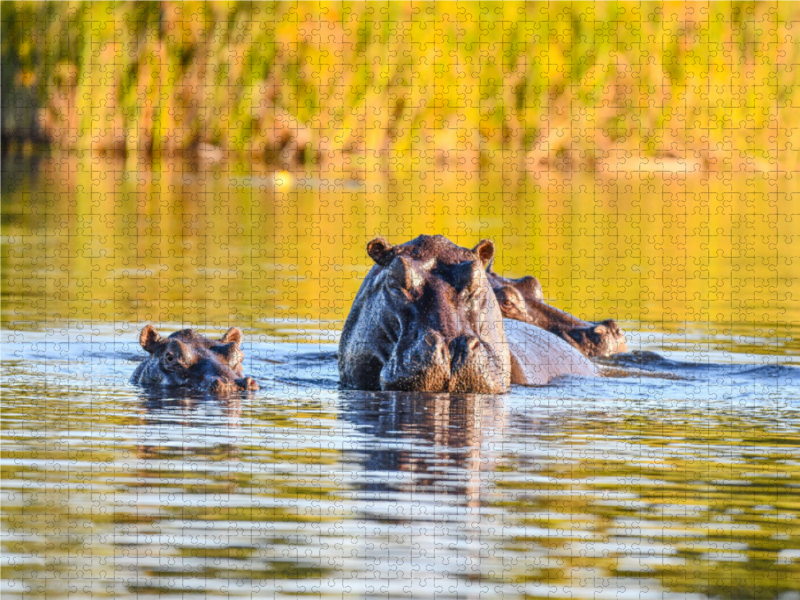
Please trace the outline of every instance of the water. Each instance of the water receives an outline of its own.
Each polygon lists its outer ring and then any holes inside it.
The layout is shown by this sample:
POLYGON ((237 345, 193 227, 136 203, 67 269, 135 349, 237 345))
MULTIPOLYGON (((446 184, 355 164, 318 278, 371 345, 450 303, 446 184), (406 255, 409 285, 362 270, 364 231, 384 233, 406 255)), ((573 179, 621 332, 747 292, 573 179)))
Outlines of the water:
MULTIPOLYGON (((503 396, 360 393, 339 389, 335 355, 338 330, 366 265, 362 244, 385 219, 401 226, 410 208, 454 214, 466 224, 463 245, 495 236, 490 200, 457 208, 418 185, 415 196, 385 200, 388 184, 282 191, 235 187, 240 175, 224 173, 200 185, 196 175, 181 175, 171 192, 165 174, 147 198, 138 193, 143 175, 111 185, 121 167, 101 178, 98 163, 57 157, 38 165, 33 176, 3 181, 2 592, 4 597, 214 597, 431 598, 798 598, 800 577, 800 311, 790 292, 799 279, 790 223, 777 219, 763 231, 758 218, 702 253, 687 250, 720 206, 732 206, 731 187, 740 190, 743 210, 727 212, 728 225, 762 212, 792 181, 741 182, 709 194, 716 182, 648 181, 628 203, 640 207, 638 220, 613 211, 607 197, 589 217, 631 247, 611 268, 597 239, 592 253, 576 251, 584 241, 560 231, 547 236, 545 247, 526 251, 537 224, 563 212, 565 221, 582 222, 575 204, 553 206, 563 195, 525 190, 521 201, 530 236, 503 238, 499 256, 512 275, 523 264, 539 265, 550 298, 577 314, 619 317, 633 352, 601 363, 607 378, 565 378, 539 388, 516 387, 503 396), (245 330, 246 373, 257 378, 262 390, 223 398, 139 389, 126 382, 143 354, 137 343, 138 329, 149 320, 167 332, 191 323, 211 335, 236 324, 245 330), (658 239, 640 231, 656 212, 664 225, 669 208, 652 204, 675 186, 702 191, 683 196, 681 239, 667 227, 658 239), (574 274, 594 271, 612 275, 582 281, 574 274)), ((578 181, 567 181, 566 197, 580 198, 578 181)))

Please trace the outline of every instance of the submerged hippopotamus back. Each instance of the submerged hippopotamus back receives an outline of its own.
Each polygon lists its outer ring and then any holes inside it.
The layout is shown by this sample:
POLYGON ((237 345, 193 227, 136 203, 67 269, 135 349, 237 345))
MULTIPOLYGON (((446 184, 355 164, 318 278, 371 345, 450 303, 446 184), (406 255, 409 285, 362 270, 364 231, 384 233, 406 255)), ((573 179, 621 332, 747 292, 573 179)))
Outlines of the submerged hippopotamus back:
POLYGON ((495 275, 492 279, 494 292, 505 318, 521 321, 537 326, 558 336, 588 357, 606 356, 627 351, 625 335, 614 320, 610 319, 597 323, 588 322, 546 304, 542 299, 541 287, 535 278, 527 277, 515 280, 502 278, 495 275), (532 285, 531 280, 537 285, 532 285))
POLYGON ((512 382, 516 384, 533 385, 545 385, 556 377, 569 376, 594 377, 599 374, 594 364, 577 349, 559 337, 543 329, 515 319, 504 319, 505 331, 511 353, 512 371, 512 382))
POLYGON ((510 386, 510 357, 504 333, 501 314, 485 272, 494 255, 494 245, 486 239, 471 250, 459 247, 442 236, 419 236, 403 245, 393 246, 381 238, 374 239, 367 246, 368 254, 376 263, 365 279, 356 297, 343 329, 339 349, 340 380, 344 386, 353 389, 439 392, 504 393, 510 386))
POLYGON ((240 346, 243 336, 241 330, 235 327, 230 329, 218 340, 211 340, 191 329, 180 330, 163 339, 153 326, 147 324, 140 333, 140 344, 150 355, 137 367, 131 378, 131 384, 193 387, 215 393, 240 390, 258 390, 258 385, 251 377, 243 377, 242 361, 245 358, 240 346))

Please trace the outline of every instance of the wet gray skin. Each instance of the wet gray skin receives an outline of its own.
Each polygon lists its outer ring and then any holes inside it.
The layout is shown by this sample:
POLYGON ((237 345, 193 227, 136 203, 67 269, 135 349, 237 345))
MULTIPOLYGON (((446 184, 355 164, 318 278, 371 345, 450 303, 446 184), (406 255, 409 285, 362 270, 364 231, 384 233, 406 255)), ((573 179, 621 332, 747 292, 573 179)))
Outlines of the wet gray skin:
POLYGON ((140 333, 140 344, 150 355, 137 367, 130 380, 132 384, 148 386, 172 386, 189 387, 216 393, 244 390, 257 390, 258 386, 254 379, 243 376, 242 362, 245 357, 240 347, 243 336, 238 328, 231 328, 218 340, 212 340, 190 329, 183 329, 163 339, 153 326, 147 324, 140 333))
MULTIPOLYGON (((606 356, 627 351, 625 336, 615 321, 610 319, 597 323, 588 322, 548 305, 535 292, 535 288, 528 282, 518 283, 527 278, 511 280, 498 277, 494 281, 498 286, 493 288, 504 317, 525 322, 546 330, 560 337, 577 349, 587 357, 606 356)), ((541 286, 539 286, 539 295, 541 295, 541 286)))
POLYGON ((365 279, 356 297, 343 329, 339 349, 339 369, 342 386, 353 389, 433 392, 500 393, 508 390, 510 383, 510 357, 503 328, 501 314, 485 272, 486 267, 494 256, 494 245, 488 240, 481 241, 473 250, 458 247, 441 235, 419 237, 402 245, 392 246, 381 238, 374 239, 367 246, 368 254, 376 263, 365 279))

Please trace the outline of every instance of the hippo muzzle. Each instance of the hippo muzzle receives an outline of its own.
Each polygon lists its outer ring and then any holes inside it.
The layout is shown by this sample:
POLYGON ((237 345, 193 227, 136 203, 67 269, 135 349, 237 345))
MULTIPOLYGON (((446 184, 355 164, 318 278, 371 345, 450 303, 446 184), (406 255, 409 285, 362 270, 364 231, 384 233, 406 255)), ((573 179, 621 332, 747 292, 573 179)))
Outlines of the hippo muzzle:
POLYGON ((409 344, 398 343, 380 373, 380 389, 386 391, 468 392, 473 393, 501 393, 505 390, 499 357, 489 345, 481 342, 476 336, 461 335, 449 341, 438 331, 427 330, 424 334, 416 337, 409 344))

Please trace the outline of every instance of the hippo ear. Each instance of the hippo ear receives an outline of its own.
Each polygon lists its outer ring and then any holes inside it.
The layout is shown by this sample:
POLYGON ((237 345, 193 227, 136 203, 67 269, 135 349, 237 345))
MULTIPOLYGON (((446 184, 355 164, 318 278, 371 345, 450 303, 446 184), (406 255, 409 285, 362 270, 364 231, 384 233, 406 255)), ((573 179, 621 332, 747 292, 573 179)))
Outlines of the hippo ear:
POLYGON ((151 354, 156 350, 158 345, 162 340, 160 335, 152 325, 147 325, 141 331, 139 340, 140 344, 147 352, 151 354))
POLYGON ((481 261, 484 267, 488 268, 493 260, 495 252, 495 248, 493 242, 490 240, 482 240, 473 248, 472 252, 476 254, 481 261))
POLYGON ((243 333, 239 328, 235 327, 231 327, 220 339, 219 341, 224 344, 234 342, 237 344, 241 344, 243 337, 243 333))
POLYGON ((493 269, 494 258, 492 258, 486 266, 485 269, 488 281, 493 289, 496 289, 502 287, 506 284, 504 279, 497 274, 493 269))
POLYGON ((380 266, 386 266, 393 259, 392 247, 386 240, 380 237, 376 237, 367 244, 367 251, 370 257, 380 266))

